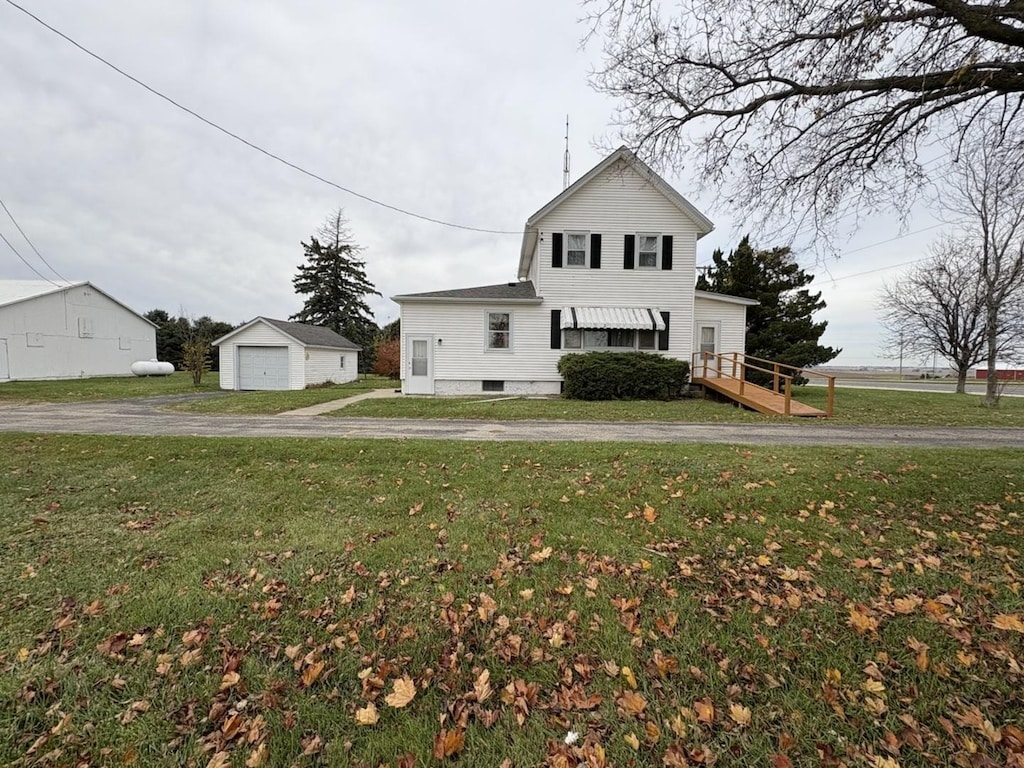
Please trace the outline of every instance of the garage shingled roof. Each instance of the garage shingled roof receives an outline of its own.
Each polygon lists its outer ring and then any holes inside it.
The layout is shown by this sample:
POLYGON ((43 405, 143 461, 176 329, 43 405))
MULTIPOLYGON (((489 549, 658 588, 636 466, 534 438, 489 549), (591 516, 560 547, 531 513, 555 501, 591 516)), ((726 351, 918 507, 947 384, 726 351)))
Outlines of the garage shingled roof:
POLYGON ((360 351, 362 348, 330 329, 317 326, 274 319, 258 316, 212 342, 213 346, 218 346, 236 335, 258 323, 270 325, 304 346, 310 346, 353 350, 360 351))
POLYGON ((259 317, 264 321, 292 337, 304 345, 310 346, 360 350, 360 347, 341 335, 328 328, 295 322, 259 317))

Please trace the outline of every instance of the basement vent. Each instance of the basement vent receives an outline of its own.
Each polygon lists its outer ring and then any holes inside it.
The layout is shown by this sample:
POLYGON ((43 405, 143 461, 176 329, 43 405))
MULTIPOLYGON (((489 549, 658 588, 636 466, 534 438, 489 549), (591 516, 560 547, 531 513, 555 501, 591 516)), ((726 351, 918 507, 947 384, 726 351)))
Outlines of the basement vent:
POLYGON ((482 391, 487 392, 504 392, 504 380, 482 380, 482 391))

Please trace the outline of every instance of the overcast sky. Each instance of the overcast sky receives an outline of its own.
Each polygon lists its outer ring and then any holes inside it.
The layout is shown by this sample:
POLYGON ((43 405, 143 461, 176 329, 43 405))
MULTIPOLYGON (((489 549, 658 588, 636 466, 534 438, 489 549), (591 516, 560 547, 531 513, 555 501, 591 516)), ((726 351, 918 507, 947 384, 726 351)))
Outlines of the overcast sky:
MULTIPOLYGON (((434 224, 389 210, 307 177, 186 114, 83 52, 14 7, 0 0, 0 197, 40 252, 63 278, 89 281, 141 312, 154 309, 239 323, 260 315, 286 319, 303 305, 290 284, 306 242, 332 210, 343 207, 356 242, 363 246, 368 276, 385 297, 370 302, 380 324, 398 317, 391 295, 514 281, 525 218, 561 191, 565 120, 568 113, 574 180, 619 143, 613 123, 616 103, 589 88, 588 73, 601 63, 598 43, 581 49, 581 8, 571 1, 531 0, 501 4, 447 0, 431 3, 398 0, 334 3, 321 0, 142 3, 108 0, 16 0, 51 26, 157 91, 250 142, 343 187, 400 208, 456 224, 515 234, 486 234, 434 224)), ((836 365, 884 364, 876 308, 882 280, 895 278, 943 229, 922 207, 907 223, 875 216, 842 244, 839 260, 802 251, 799 261, 820 278, 814 284, 828 303, 825 344, 845 348, 836 365)), ((716 223, 716 230, 698 243, 698 264, 708 264, 714 248, 731 249, 743 233, 743 214, 720 204, 692 178, 666 174, 666 179, 716 223)), ((0 208, 0 231, 40 273, 56 277, 38 258, 0 208)), ((0 240, 0 279, 39 278, 0 240)))

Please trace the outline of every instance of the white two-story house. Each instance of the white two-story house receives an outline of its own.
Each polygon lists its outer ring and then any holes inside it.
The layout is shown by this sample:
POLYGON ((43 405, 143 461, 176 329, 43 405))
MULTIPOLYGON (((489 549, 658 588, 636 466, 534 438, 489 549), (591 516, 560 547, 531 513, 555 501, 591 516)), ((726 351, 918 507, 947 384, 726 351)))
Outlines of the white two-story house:
POLYGON ((502 392, 509 394, 558 394, 562 384, 556 362, 568 352, 645 350, 689 361, 693 352, 744 352, 746 308, 756 301, 695 290, 697 241, 713 229, 712 222, 626 148, 618 149, 530 217, 525 225, 516 283, 394 296, 401 309, 403 393, 448 395, 502 392))

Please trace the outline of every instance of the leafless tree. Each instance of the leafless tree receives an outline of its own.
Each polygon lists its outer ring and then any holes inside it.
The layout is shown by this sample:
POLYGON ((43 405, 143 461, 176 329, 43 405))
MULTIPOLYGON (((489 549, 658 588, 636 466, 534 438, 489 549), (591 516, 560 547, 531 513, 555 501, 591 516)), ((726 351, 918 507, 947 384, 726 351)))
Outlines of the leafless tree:
POLYGON ((932 246, 930 259, 913 267, 893 282, 883 286, 881 307, 883 321, 888 331, 890 347, 899 346, 899 353, 926 358, 936 352, 950 362, 957 373, 956 393, 964 393, 968 373, 971 368, 985 358, 986 340, 984 291, 979 276, 979 257, 970 240, 945 237, 932 246))
POLYGON ((940 199, 946 210, 956 217, 963 228, 977 244, 978 258, 977 277, 984 304, 985 352, 987 370, 986 405, 996 405, 999 393, 995 367, 1002 353, 1005 359, 1013 356, 1006 348, 1006 338, 1013 338, 1014 327, 1019 328, 1019 313, 1024 291, 1024 139, 1006 132, 1005 126, 996 121, 981 120, 965 134, 948 188, 940 199))
POLYGON ((619 99, 619 123, 624 140, 654 164, 698 174, 708 188, 719 189, 740 210, 765 222, 784 209, 790 222, 813 224, 823 231, 854 201, 863 210, 896 203, 903 211, 936 173, 925 156, 936 151, 942 138, 960 136, 978 116, 998 112, 1010 133, 1024 134, 1024 2, 1012 0, 678 0, 674 12, 664 12, 658 0, 583 0, 592 35, 605 39, 605 63, 593 76, 594 87, 619 99))

